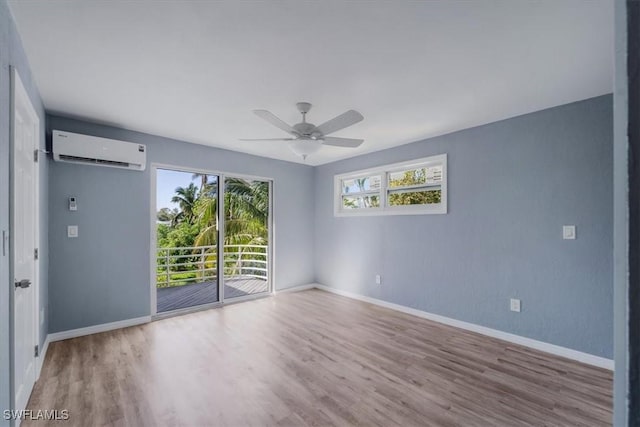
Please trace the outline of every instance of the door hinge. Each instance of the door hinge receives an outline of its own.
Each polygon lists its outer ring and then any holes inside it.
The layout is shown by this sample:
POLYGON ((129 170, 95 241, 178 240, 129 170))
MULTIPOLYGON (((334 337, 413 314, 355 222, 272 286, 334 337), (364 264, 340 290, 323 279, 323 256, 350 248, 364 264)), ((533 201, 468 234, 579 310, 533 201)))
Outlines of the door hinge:
POLYGON ((34 259, 37 260, 38 260, 39 257, 39 253, 38 248, 35 248, 34 251, 34 259))
POLYGON ((34 352, 34 357, 38 357, 39 355, 39 345, 35 345, 34 352))
POLYGON ((37 149, 35 150, 34 151, 34 162, 38 162, 38 159, 39 155, 38 157, 39 150, 37 149))

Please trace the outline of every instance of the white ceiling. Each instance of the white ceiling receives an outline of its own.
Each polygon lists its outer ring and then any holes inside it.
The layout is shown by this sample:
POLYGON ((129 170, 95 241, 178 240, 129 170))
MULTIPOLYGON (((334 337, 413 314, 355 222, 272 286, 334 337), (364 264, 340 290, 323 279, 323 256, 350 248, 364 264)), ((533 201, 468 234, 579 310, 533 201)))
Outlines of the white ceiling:
POLYGON ((35 1, 9 1, 46 109, 50 111, 148 133, 280 159, 301 162, 282 142, 240 142, 236 139, 288 136, 251 113, 251 109, 267 109, 292 125, 300 120, 294 104, 303 100, 315 104, 307 119, 317 125, 351 108, 360 111, 366 120, 332 136, 364 138, 366 142, 357 149, 325 147, 307 159, 306 164, 316 165, 390 147, 558 105, 612 92, 613 66, 613 1, 571 0, 519 1, 244 1, 35 1))

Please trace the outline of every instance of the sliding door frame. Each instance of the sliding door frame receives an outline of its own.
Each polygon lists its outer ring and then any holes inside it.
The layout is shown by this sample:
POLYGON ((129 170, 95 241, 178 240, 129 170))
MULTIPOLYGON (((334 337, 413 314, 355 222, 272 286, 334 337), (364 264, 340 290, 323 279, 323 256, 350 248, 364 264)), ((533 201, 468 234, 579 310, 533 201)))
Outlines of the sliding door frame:
MULTIPOLYGON (((260 181, 267 182, 269 198, 268 204, 267 239, 267 281, 268 287, 267 291, 237 297, 233 297, 229 299, 222 298, 223 304, 231 304, 258 298, 275 293, 275 286, 273 282, 273 268, 274 264, 273 257, 274 252, 273 227, 273 179, 240 174, 229 173, 221 175, 221 182, 228 178, 234 178, 243 179, 249 181, 260 181)), ((224 248, 222 245, 220 254, 222 257, 223 262, 219 264, 219 269, 218 274, 223 276, 222 284, 224 284, 224 248)), ((224 241, 225 223, 225 217, 219 220, 219 225, 224 241)), ((224 195, 226 183, 224 181, 219 187, 220 195, 224 195)), ((220 211, 224 212, 224 200, 219 200, 220 211)), ((220 295, 224 296, 224 285, 220 295)))
POLYGON ((180 165, 152 162, 150 166, 150 271, 150 312, 153 319, 158 319, 222 306, 222 305, 235 303, 263 297, 273 294, 275 289, 273 268, 275 264, 274 255, 275 251, 273 211, 273 192, 274 182, 273 178, 263 177, 244 174, 197 168, 180 165), (156 224, 157 210, 156 204, 157 182, 157 173, 158 169, 168 170, 189 173, 195 173, 218 176, 218 224, 217 271, 218 301, 214 303, 204 304, 161 313, 157 313, 157 287, 156 282, 157 260, 157 228, 156 224), (268 227, 267 275, 268 287, 267 291, 225 300, 224 295, 224 243, 225 221, 224 215, 219 214, 224 211, 225 178, 237 178, 252 181, 263 181, 268 183, 269 192, 268 227))

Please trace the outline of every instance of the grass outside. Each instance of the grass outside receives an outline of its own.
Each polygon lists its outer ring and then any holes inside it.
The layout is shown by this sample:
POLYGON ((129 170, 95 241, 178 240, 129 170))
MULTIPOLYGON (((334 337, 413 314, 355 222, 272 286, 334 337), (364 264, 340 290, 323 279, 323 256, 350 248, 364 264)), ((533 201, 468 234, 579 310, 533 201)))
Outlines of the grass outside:
POLYGON ((199 271, 193 270, 195 271, 174 272, 170 272, 169 279, 171 283, 167 284, 167 276, 166 271, 159 272, 158 270, 156 280, 157 288, 165 288, 182 286, 210 280, 215 280, 217 276, 209 275, 203 278, 199 271))

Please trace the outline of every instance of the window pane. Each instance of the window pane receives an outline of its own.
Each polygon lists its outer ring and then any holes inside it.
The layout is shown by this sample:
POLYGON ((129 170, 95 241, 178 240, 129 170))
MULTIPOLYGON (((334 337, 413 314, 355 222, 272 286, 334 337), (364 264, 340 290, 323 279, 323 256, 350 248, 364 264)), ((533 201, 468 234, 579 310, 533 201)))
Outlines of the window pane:
POLYGON ((393 188, 411 186, 425 184, 436 184, 442 182, 442 166, 440 165, 394 172, 389 173, 389 188, 393 188))
POLYGON ((433 166, 425 168, 426 172, 426 183, 429 184, 434 184, 441 183, 442 181, 443 169, 442 165, 437 165, 439 166, 433 166))
POLYGON ((342 180, 342 194, 357 193, 359 192, 374 191, 380 190, 381 186, 381 178, 380 174, 375 176, 365 177, 353 179, 342 180))
POLYGON ((366 195, 364 196, 343 196, 342 201, 343 209, 358 209, 375 208, 380 206, 379 201, 379 195, 366 195))
POLYGON ((395 193, 390 193, 388 196, 388 202, 390 206, 418 205, 437 204, 441 202, 441 189, 436 190, 395 193))
POLYGON ((389 173, 389 188, 399 187, 410 186, 414 185, 425 184, 426 181, 425 168, 419 168, 410 170, 394 172, 389 173))

